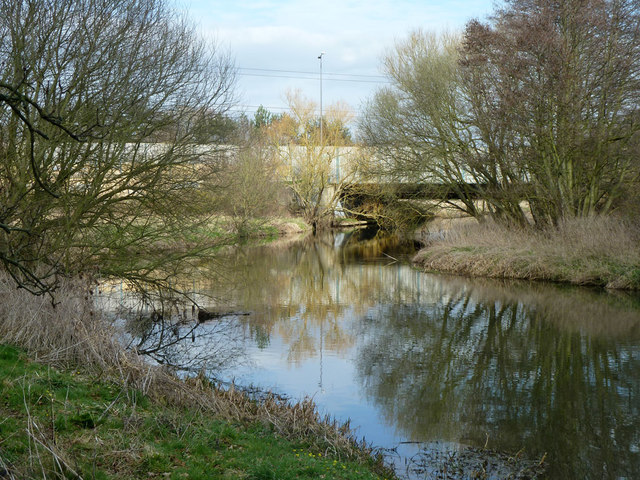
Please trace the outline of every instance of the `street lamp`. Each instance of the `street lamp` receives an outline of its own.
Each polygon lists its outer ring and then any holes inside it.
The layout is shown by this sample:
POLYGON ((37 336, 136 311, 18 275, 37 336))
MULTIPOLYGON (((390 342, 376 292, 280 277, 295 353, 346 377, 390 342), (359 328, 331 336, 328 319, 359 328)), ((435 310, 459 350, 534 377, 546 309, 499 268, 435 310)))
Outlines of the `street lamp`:
POLYGON ((326 52, 321 52, 321 54, 317 57, 320 61, 320 143, 322 146, 323 142, 323 115, 322 82, 322 60, 325 53, 326 52))

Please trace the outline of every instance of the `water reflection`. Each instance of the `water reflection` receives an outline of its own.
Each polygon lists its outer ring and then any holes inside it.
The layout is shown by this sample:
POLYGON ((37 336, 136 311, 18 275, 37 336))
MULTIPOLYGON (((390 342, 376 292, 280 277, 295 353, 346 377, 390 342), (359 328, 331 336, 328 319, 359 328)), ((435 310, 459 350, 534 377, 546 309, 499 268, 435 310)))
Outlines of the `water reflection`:
MULTIPOLYGON (((349 352, 354 348, 355 339, 350 320, 362 317, 377 304, 413 301, 420 296, 420 290, 415 284, 416 272, 404 266, 405 272, 400 276, 401 270, 386 268, 388 264, 397 264, 398 260, 386 252, 396 255, 414 252, 413 243, 393 236, 372 236, 366 230, 338 234, 319 238, 309 237, 295 244, 282 248, 266 246, 240 249, 230 254, 226 263, 229 274, 227 280, 236 287, 226 294, 221 302, 229 309, 245 309, 255 313, 247 322, 258 343, 263 346, 268 345, 272 336, 276 335, 285 347, 287 359, 291 364, 296 365, 327 350, 339 355, 349 352), (382 255, 387 265, 377 262, 382 255), (406 288, 402 282, 412 284, 406 288)), ((219 293, 211 295, 221 298, 219 293)))
MULTIPOLYGON (((211 309, 251 311, 253 315, 234 317, 229 329, 239 336, 253 365, 223 370, 217 374, 296 396, 312 395, 321 408, 342 418, 351 417, 360 434, 379 445, 389 447, 404 441, 484 446, 513 453, 521 449, 533 459, 548 453, 549 478, 633 478, 640 470, 640 297, 632 295, 550 285, 473 280, 419 273, 406 263, 407 254, 413 251, 413 243, 364 231, 301 241, 277 247, 249 247, 231 252, 223 259, 224 277, 198 287, 213 299, 211 309)), ((200 342, 194 351, 203 352, 216 341, 200 342)))
POLYGON ((179 291, 188 292, 191 285, 193 290, 185 296, 173 290, 139 290, 122 282, 104 282, 93 292, 97 308, 110 317, 121 341, 127 349, 134 351, 153 363, 164 365, 181 375, 205 374, 212 375, 224 368, 229 368, 243 363, 246 359, 244 349, 247 337, 244 327, 237 322, 237 315, 216 315, 216 321, 200 322, 197 306, 212 301, 211 296, 195 285, 196 273, 190 279, 190 285, 179 285, 179 291))
POLYGON ((360 346, 357 358, 358 379, 367 394, 379 407, 387 422, 393 423, 408 439, 424 441, 436 439, 474 445, 488 444, 492 449, 516 451, 522 448, 531 455, 549 454, 550 476, 554 478, 632 478, 640 469, 640 422, 639 418, 640 355, 637 312, 621 311, 597 294, 530 286, 529 303, 513 301, 521 287, 482 286, 476 290, 471 282, 454 280, 442 283, 443 302, 433 305, 385 306, 372 313, 363 325, 363 333, 368 340, 360 346), (608 315, 578 323, 576 315, 562 316, 566 309, 554 310, 555 305, 567 306, 572 301, 578 316, 588 312, 608 315), (604 335, 600 325, 605 322, 611 327, 604 335))

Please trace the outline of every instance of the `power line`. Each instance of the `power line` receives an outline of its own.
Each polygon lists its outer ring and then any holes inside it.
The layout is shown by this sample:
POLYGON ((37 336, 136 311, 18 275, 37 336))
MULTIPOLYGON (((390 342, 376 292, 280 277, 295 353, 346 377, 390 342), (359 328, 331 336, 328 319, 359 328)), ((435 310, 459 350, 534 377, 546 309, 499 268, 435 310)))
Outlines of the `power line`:
MULTIPOLYGON (((231 108, 241 108, 256 109, 261 107, 267 110, 278 110, 289 111, 291 107, 285 106, 275 106, 255 105, 237 104, 231 108)), ((343 112, 351 112, 355 113, 357 109, 337 109, 331 108, 332 111, 343 112)), ((314 111, 318 111, 316 108, 314 111)))
MULTIPOLYGON (((319 81, 319 72, 309 71, 247 67, 238 67, 237 72, 238 76, 272 78, 319 81)), ((323 80, 338 82, 382 84, 390 84, 389 78, 382 75, 359 74, 347 73, 329 73, 323 72, 323 80), (330 78, 332 77, 342 77, 340 78, 330 78)), ((236 105, 231 110, 235 112, 245 113, 253 111, 253 112, 261 106, 270 111, 282 112, 283 113, 290 111, 290 107, 284 106, 244 105, 236 105)), ((360 118, 362 113, 355 109, 343 112, 353 114, 353 120, 360 118)), ((319 114, 315 110, 314 114, 319 114)))
MULTIPOLYGON (((264 72, 297 74, 316 75, 318 74, 318 72, 304 71, 291 70, 271 69, 260 68, 244 67, 239 67, 238 70, 243 70, 264 72)), ((374 78, 387 80, 387 77, 382 75, 359 74, 343 73, 337 73, 325 72, 324 75, 340 76, 349 77, 374 78)))
MULTIPOLYGON (((276 78, 298 79, 301 80, 318 80, 318 77, 307 77, 287 75, 281 75, 250 73, 245 73, 239 72, 238 75, 243 76, 259 77, 276 78)), ((383 84, 388 84, 388 81, 362 80, 351 79, 333 78, 326 78, 325 79, 323 75, 323 80, 342 82, 364 83, 383 84)))
MULTIPOLYGON (((260 106, 271 112, 276 110, 281 112, 286 113, 290 111, 290 107, 281 106, 273 107, 275 106, 253 105, 235 105, 229 109, 229 111, 239 113, 255 112, 260 106)), ((337 110, 337 112, 344 113, 348 113, 352 114, 352 119, 354 120, 362 117, 362 112, 359 112, 351 110, 337 110)), ((314 109, 314 114, 318 114, 320 112, 316 109, 314 109)))
MULTIPOLYGON (((241 113, 253 112, 257 111, 257 107, 249 107, 240 105, 235 107, 231 107, 228 111, 232 112, 241 113)), ((290 109, 285 107, 264 107, 267 111, 271 112, 278 111, 277 113, 289 113, 290 109)), ((337 113, 346 113, 351 114, 351 118, 359 118, 361 115, 361 113, 355 112, 348 110, 338 110, 337 113)), ((319 110, 314 110, 313 114, 317 115, 319 114, 319 110)))
POLYGON ((290 107, 282 106, 274 106, 254 105, 237 105, 234 107, 246 108, 251 109, 255 108, 256 109, 262 107, 267 110, 279 110, 288 111, 290 107))

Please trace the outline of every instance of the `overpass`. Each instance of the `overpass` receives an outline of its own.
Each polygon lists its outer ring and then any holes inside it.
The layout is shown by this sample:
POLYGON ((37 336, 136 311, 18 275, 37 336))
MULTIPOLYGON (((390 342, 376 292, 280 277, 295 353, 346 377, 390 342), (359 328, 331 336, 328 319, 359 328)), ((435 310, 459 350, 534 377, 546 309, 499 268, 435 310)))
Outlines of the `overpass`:
POLYGON ((313 162, 322 163, 321 171, 327 178, 327 184, 335 188, 340 188, 353 198, 379 196, 381 191, 393 192, 395 198, 408 199, 446 199, 451 200, 459 198, 459 192, 464 191, 467 197, 478 198, 485 185, 475 183, 470 174, 463 173, 466 181, 454 185, 443 182, 435 177, 431 180, 417 182, 413 178, 398 179, 386 178, 380 175, 371 175, 363 174, 363 170, 375 171, 375 163, 381 161, 361 147, 355 146, 332 146, 316 147, 315 151, 311 151, 305 146, 280 146, 276 154, 281 158, 285 160, 282 174, 286 181, 292 181, 295 172, 304 168, 305 162, 313 162))

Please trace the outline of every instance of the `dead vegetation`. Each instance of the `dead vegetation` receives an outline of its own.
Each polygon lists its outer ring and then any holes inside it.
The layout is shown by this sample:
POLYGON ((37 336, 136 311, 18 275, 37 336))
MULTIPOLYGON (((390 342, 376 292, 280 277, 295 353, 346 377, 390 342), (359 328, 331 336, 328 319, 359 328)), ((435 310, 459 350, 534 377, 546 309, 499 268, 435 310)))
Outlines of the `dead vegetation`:
POLYGON ((415 262, 429 270, 473 276, 566 282, 581 285, 591 285, 619 289, 640 289, 640 227, 632 222, 614 217, 597 216, 588 218, 565 220, 559 226, 538 230, 523 228, 507 227, 491 221, 457 224, 453 228, 427 232, 424 236, 425 248, 415 257, 415 262))

